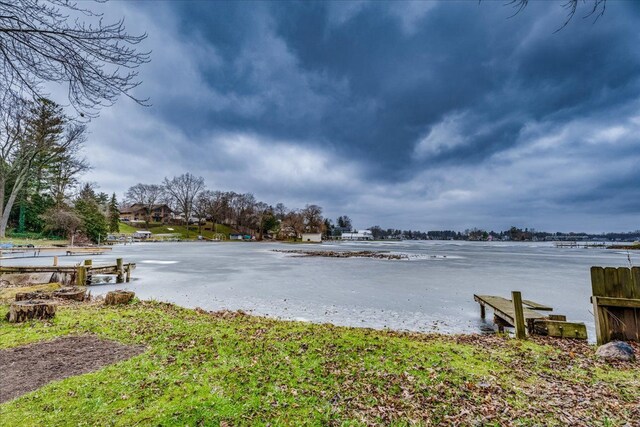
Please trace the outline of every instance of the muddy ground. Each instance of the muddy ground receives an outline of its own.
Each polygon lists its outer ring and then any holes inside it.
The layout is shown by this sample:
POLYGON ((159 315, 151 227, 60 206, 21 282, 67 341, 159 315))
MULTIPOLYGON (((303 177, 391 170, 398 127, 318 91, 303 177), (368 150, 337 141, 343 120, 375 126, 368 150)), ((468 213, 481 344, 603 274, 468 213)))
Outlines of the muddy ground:
POLYGON ((144 347, 126 345, 113 341, 103 340, 93 336, 73 336, 60 338, 50 341, 36 343, 0 351, 0 403, 5 402, 37 389, 53 381, 98 370, 105 366, 128 359, 145 351, 144 347))

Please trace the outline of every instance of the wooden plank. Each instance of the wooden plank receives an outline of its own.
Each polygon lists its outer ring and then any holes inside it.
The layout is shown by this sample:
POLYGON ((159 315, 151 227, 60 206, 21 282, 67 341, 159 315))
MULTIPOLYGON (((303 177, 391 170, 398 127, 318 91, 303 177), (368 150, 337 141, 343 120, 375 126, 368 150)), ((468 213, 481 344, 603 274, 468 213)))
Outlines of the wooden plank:
POLYGON ((48 273, 73 272, 77 269, 73 266, 66 267, 62 266, 22 266, 20 267, 0 267, 0 273, 16 274, 37 273, 48 273))
MULTIPOLYGON (((629 339, 636 339, 638 327, 636 317, 635 308, 625 308, 620 310, 619 314, 621 322, 620 328, 623 337, 629 339)), ((633 281, 631 269, 626 267, 620 267, 618 270, 618 277, 620 284, 621 293, 623 298, 627 298, 627 301, 631 301, 632 295, 635 294, 634 289, 635 285, 633 281)))
POLYGON ((608 326, 608 320, 605 308, 600 306, 598 303, 598 296, 593 296, 592 299, 593 308, 596 333, 596 337, 597 345, 602 345, 610 341, 608 326))
POLYGON ((566 321, 567 319, 565 315, 550 315, 548 316, 549 320, 562 321, 566 321))
MULTIPOLYGON (((621 267, 617 269, 618 278, 620 286, 620 297, 625 298, 633 298, 634 292, 634 285, 630 269, 625 267, 621 267)), ((609 296, 615 296, 613 295, 606 295, 609 296)))
POLYGON ((520 291, 512 291, 512 298, 514 314, 515 325, 515 334, 517 339, 526 339, 525 320, 523 310, 522 300, 520 291))
POLYGON ((632 280, 634 284, 632 295, 631 294, 630 298, 635 299, 640 299, 640 267, 633 267, 632 266, 631 271, 632 280))
MULTIPOLYGON (((0 273, 5 274, 17 274, 40 273, 72 273, 76 272, 77 268, 76 266, 2 266, 0 269, 0 273)), ((98 265, 89 267, 93 274, 117 274, 117 264, 111 265, 98 265)), ((136 263, 130 263, 126 265, 132 270, 136 268, 136 263)))
POLYGON ((604 296, 613 297, 623 297, 619 283, 618 274, 618 269, 613 267, 607 267, 604 269, 605 287, 605 292, 604 296))
MULTIPOLYGON (((502 297, 489 295, 474 295, 474 300, 479 303, 487 305, 494 310, 495 316, 499 317, 507 324, 514 327, 515 319, 514 321, 515 315, 512 301, 502 297)), ((523 307, 523 311, 525 322, 527 322, 531 319, 543 318, 544 315, 530 309, 523 307)))
POLYGON ((529 308, 540 311, 553 311, 553 308, 530 300, 523 300, 522 303, 529 308))
POLYGON ((535 332, 541 335, 546 335, 554 337, 581 339, 587 339, 587 331, 584 323, 568 322, 564 321, 541 319, 536 319, 534 322, 534 328, 535 332))
POLYGON ((593 266, 591 269, 592 294, 592 295, 597 296, 606 296, 605 289, 604 269, 602 267, 593 266))
POLYGON ((596 296, 592 298, 597 301, 600 306, 609 307, 637 308, 640 308, 640 299, 617 298, 613 297, 600 297, 596 296))

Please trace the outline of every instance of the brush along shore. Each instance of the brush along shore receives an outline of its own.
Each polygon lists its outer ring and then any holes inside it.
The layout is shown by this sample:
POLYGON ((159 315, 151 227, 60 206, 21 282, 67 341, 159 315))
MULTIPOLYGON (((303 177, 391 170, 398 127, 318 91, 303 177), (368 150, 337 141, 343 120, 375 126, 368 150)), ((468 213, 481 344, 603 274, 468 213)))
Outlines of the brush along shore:
MULTIPOLYGON (((60 307, 54 319, 14 325, 0 320, 0 352, 16 351, 23 346, 64 337, 91 337, 136 347, 132 357, 90 373, 70 376, 0 404, 2 425, 78 426, 83 425, 190 425, 496 425, 573 425, 635 425, 640 418, 640 361, 613 364, 597 360, 594 347, 581 341, 536 338, 520 341, 501 336, 416 334, 285 321, 247 315, 241 312, 209 312, 186 309, 171 304, 136 301, 126 306, 106 307, 95 303, 60 307)), ((0 304, 0 319, 4 319, 8 306, 0 304)))

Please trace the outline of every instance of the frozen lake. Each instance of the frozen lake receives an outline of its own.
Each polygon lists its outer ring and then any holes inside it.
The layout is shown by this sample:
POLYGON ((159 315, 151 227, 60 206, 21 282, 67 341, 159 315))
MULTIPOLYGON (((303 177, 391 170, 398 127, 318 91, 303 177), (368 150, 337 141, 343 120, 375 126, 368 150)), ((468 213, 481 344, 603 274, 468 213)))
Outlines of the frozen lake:
MULTIPOLYGON (((586 322, 591 340, 595 338, 590 300, 590 266, 628 266, 627 251, 582 248, 560 249, 548 243, 417 241, 397 242, 359 242, 325 243, 321 245, 296 245, 246 242, 138 243, 127 246, 115 246, 111 254, 92 257, 95 263, 111 262, 118 257, 137 264, 133 282, 121 286, 133 290, 141 298, 168 301, 189 307, 200 307, 207 310, 240 309, 260 315, 341 325, 429 332, 478 332, 491 327, 492 315, 487 315, 488 324, 479 319, 479 305, 473 301, 473 293, 509 296, 512 290, 522 290, 523 298, 554 306, 554 313, 567 315, 570 320, 586 322), (326 250, 380 250, 411 255, 411 260, 381 260, 362 258, 341 259, 314 257, 297 257, 272 251, 275 249, 326 250)), ((5 265, 50 263, 51 257, 2 260, 5 265)), ((116 288, 115 284, 92 286, 91 291, 95 296, 116 288)), ((62 257, 60 264, 77 264, 83 256, 62 257)), ((634 265, 640 264, 640 253, 630 255, 634 265)))

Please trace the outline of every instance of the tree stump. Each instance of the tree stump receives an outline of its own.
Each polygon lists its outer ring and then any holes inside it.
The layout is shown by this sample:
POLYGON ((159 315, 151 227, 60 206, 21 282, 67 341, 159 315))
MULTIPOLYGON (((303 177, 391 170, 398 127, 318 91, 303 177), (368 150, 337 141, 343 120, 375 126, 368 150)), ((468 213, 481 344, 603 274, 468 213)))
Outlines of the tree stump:
POLYGON ((55 304, 50 302, 39 300, 27 300, 23 301, 17 301, 11 304, 7 318, 10 323, 18 323, 33 319, 49 319, 55 317, 55 304))
POLYGON ((57 298, 72 300, 79 301, 84 301, 86 296, 86 289, 79 287, 67 287, 54 292, 53 295, 57 298))
POLYGON ((48 300, 52 298, 51 292, 43 291, 35 291, 33 292, 21 292, 15 294, 15 301, 37 300, 41 300, 46 299, 48 300))
POLYGON ((135 293, 131 291, 119 290, 111 291, 106 294, 105 301, 105 305, 110 305, 127 304, 132 300, 135 295, 135 293))

